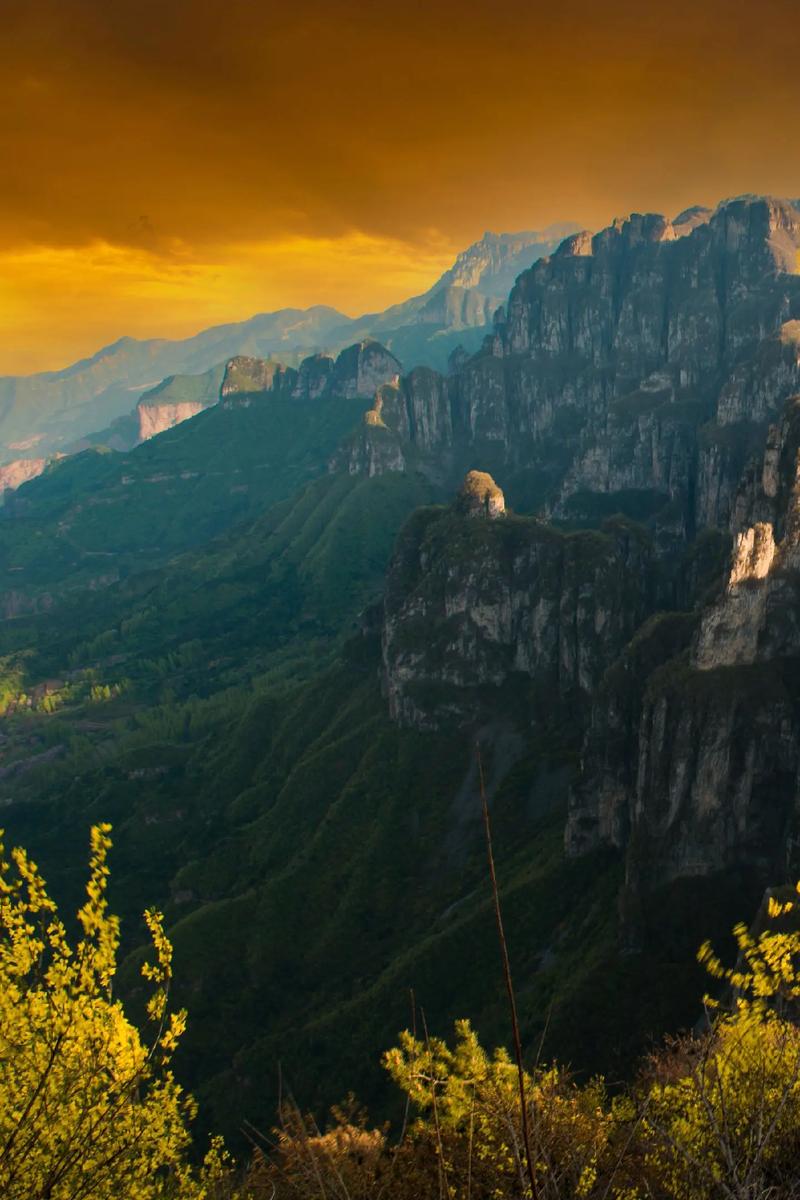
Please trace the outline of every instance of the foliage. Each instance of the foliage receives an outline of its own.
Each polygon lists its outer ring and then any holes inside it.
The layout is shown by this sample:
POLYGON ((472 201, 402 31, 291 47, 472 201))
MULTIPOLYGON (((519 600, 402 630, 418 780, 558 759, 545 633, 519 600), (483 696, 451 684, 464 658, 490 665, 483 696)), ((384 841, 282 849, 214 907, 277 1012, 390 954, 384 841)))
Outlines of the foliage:
POLYGON ((767 917, 773 923, 755 936, 741 923, 734 929, 739 959, 733 968, 725 968, 706 942, 698 955, 712 976, 733 988, 733 1005, 727 1012, 707 996, 707 1005, 717 1016, 708 1032, 700 1040, 679 1040, 657 1059, 645 1104, 644 1125, 648 1166, 668 1195, 679 1200, 702 1200, 720 1197, 742 1200, 771 1196, 783 1198, 800 1195, 800 1028, 796 1025, 797 1001, 800 996, 800 930, 791 922, 797 903, 769 898, 767 917))
MULTIPOLYGON (((421 1114, 412 1131, 412 1137, 436 1142, 439 1152, 439 1168, 446 1191, 454 1200, 463 1196, 509 1198, 531 1194, 525 1168, 516 1066, 502 1048, 488 1056, 467 1021, 458 1021, 454 1049, 438 1038, 417 1039, 406 1031, 399 1046, 385 1055, 385 1067, 421 1114)), ((526 1079, 538 1195, 542 1197, 594 1196, 598 1181, 606 1173, 615 1122, 601 1081, 596 1080, 583 1087, 577 1087, 561 1067, 536 1068, 526 1079)))
POLYGON ((385 1129, 367 1128, 367 1116, 351 1095, 343 1105, 333 1107, 329 1124, 323 1132, 312 1116, 304 1113, 290 1100, 282 1104, 280 1110, 280 1125, 275 1129, 266 1155, 259 1146, 248 1173, 248 1191, 258 1200, 262 1197, 302 1198, 313 1196, 325 1200, 377 1200, 385 1195, 397 1200, 403 1195, 401 1174, 394 1169, 394 1156, 385 1129))
MULTIPOLYGON (((560 1066, 534 1067, 527 1077, 536 1167, 536 1195, 544 1200, 646 1200, 793 1200, 800 1192, 800 1029, 795 1022, 800 986, 800 933, 792 924, 796 902, 772 898, 766 916, 773 923, 755 936, 741 924, 735 929, 740 961, 726 969, 706 943, 698 955, 714 977, 734 988, 733 1004, 727 1011, 706 997, 713 1020, 704 1036, 675 1039, 654 1055, 637 1086, 610 1099, 600 1078, 579 1085, 560 1066)), ((402 1034, 399 1045, 384 1056, 384 1065, 407 1098, 406 1117, 397 1143, 385 1128, 372 1128, 352 1100, 335 1110, 324 1133, 291 1102, 285 1105, 270 1153, 257 1155, 248 1181, 255 1197, 304 1200, 509 1200, 533 1195, 525 1172, 515 1066, 503 1049, 487 1055, 468 1022, 459 1021, 453 1046, 436 1037, 402 1034)))
POLYGON ((0 1193, 7 1200, 117 1200, 154 1200, 158 1197, 200 1200, 211 1195, 227 1173, 226 1153, 218 1141, 213 1143, 204 1167, 198 1174, 189 1167, 189 1124, 195 1113, 195 1104, 175 1080, 169 1064, 185 1025, 185 1012, 167 1012, 172 952, 158 912, 150 909, 145 916, 156 958, 141 969, 151 989, 146 1011, 155 1032, 147 1045, 112 994, 119 940, 119 920, 107 910, 109 826, 92 828, 90 870, 85 902, 77 914, 81 936, 73 945, 34 863, 22 849, 14 849, 7 862, 0 847, 0 1193))

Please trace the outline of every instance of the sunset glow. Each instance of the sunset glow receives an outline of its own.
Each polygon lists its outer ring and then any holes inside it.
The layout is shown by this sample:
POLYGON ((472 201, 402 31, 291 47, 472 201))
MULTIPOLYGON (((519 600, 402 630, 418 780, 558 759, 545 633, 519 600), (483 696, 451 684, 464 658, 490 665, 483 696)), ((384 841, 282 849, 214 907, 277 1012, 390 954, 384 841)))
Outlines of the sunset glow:
POLYGON ((14 0, 4 8, 1 60, 0 148, 7 172, 0 198, 0 371, 29 371, 58 366, 123 334, 175 336, 279 306, 328 303, 353 314, 383 307, 429 285, 458 250, 484 232, 536 228, 565 219, 594 228, 631 209, 667 211, 747 191, 800 194, 800 170, 790 120, 800 98, 788 0, 736 6, 714 0, 700 6, 681 0, 664 10, 626 0, 610 9, 576 0, 548 9, 512 0, 500 8, 443 1, 436 6, 308 2, 283 9, 243 0, 115 0, 14 0))

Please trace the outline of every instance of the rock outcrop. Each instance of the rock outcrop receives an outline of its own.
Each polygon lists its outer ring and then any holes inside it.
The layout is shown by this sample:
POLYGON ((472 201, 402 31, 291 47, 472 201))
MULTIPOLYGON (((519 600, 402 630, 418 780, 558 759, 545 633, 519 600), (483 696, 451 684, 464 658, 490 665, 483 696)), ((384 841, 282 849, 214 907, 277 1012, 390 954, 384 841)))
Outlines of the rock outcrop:
POLYGON ((380 344, 366 339, 343 350, 336 359, 321 353, 308 357, 296 368, 286 366, 279 362, 240 356, 230 360, 226 365, 220 391, 223 402, 228 405, 250 405, 255 397, 262 395, 280 396, 299 400, 316 398, 327 393, 345 398, 371 397, 383 384, 398 380, 402 369, 398 360, 380 344))
POLYGON ((200 375, 173 375, 166 378, 156 387, 145 393, 138 402, 136 413, 138 424, 138 441, 145 441, 195 416, 218 403, 223 373, 222 366, 217 366, 200 375))
POLYGON ((505 500, 502 492, 489 473, 473 470, 468 473, 460 490, 456 502, 458 509, 467 516, 494 519, 505 514, 505 500))
POLYGON ((48 463, 48 458, 17 459, 0 467, 0 498, 7 491, 14 490, 24 483, 41 475, 48 463))
POLYGON ((653 550, 648 539, 621 522, 604 530, 565 535, 534 519, 504 515, 503 494, 488 474, 472 471, 451 508, 420 510, 402 533, 387 579, 382 635, 384 679, 391 715, 401 723, 431 728, 448 722, 471 723, 495 703, 499 689, 521 677, 553 700, 585 707, 608 665, 634 633, 653 601, 653 550))
POLYGON ((448 376, 417 370, 379 389, 361 430, 346 447, 348 470, 419 470, 452 487, 476 461, 488 464, 515 509, 520 494, 544 517, 585 528, 571 534, 532 518, 477 519, 504 511, 492 478, 478 472, 453 507, 418 512, 400 539, 388 578, 382 635, 384 683, 393 718, 420 727, 479 721, 514 681, 568 708, 583 749, 570 801, 565 845, 573 856, 610 844, 626 856, 626 912, 644 891, 689 876, 747 867, 766 883, 781 882, 792 865, 800 812, 800 413, 800 213, 794 203, 747 196, 708 210, 688 210, 673 222, 656 215, 635 215, 595 235, 575 234, 519 278, 480 354, 454 360, 448 376))
POLYGON ((138 431, 139 441, 144 441, 181 423, 202 412, 207 406, 199 402, 184 401, 175 403, 167 403, 156 405, 145 405, 141 404, 137 406, 137 415, 139 424, 138 431))

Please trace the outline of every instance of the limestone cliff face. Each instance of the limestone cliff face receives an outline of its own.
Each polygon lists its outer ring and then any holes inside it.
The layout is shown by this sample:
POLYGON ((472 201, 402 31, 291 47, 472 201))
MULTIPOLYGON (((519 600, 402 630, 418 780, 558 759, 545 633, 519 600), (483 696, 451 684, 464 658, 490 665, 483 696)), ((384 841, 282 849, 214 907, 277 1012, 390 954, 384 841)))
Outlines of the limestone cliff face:
POLYGON ((287 367, 280 363, 255 358, 239 357, 230 360, 226 365, 220 391, 223 402, 228 405, 249 405, 258 394, 279 395, 300 400, 318 397, 327 393, 348 398, 371 397, 382 384, 399 378, 401 365, 393 355, 377 342, 366 340, 344 349, 336 359, 326 355, 317 354, 304 359, 298 368, 287 367))
POLYGON ((554 249, 565 236, 569 236, 577 226, 552 226, 544 231, 498 235, 487 231, 480 240, 459 254, 452 268, 445 274, 440 282, 440 290, 450 287, 458 287, 462 289, 482 289, 484 293, 507 294, 516 276, 536 258, 541 257, 541 250, 549 245, 554 249))
POLYGON ((0 498, 5 492, 18 488, 21 484, 39 476, 45 468, 49 459, 43 458, 15 460, 0 467, 0 498))
POLYGON ((608 664, 632 635, 651 603, 653 554, 649 542, 622 525, 606 531, 564 535, 536 520, 506 515, 502 493, 488 474, 472 471, 452 508, 420 510, 403 532, 387 578, 382 637, 385 688, 393 718, 405 724, 433 727, 448 721, 472 722, 485 706, 491 707, 496 690, 517 676, 557 697, 585 705, 608 664))
POLYGON ((197 415, 219 401, 223 370, 219 365, 200 375, 173 375, 166 378, 140 398, 136 411, 138 423, 138 441, 145 441, 197 415))
MULTIPOLYGON (((366 331, 379 340, 393 341, 399 332, 416 326, 421 330, 430 329, 434 340, 443 333, 491 326, 494 312, 507 296, 519 274, 542 256, 552 253, 563 238, 575 230, 575 224, 552 225, 544 230, 499 235, 489 232, 459 255, 454 263, 427 292, 389 308, 382 313, 365 316, 356 323, 355 330, 366 331)), ((417 348, 423 352, 420 359, 411 358, 409 365, 417 361, 430 363, 432 342, 416 341, 417 348)), ((403 342, 413 356, 415 343, 413 338, 403 342)))
POLYGON ((692 664, 699 670, 748 665, 800 652, 800 613, 798 609, 798 569, 800 565, 800 399, 790 401, 781 420, 769 429, 762 460, 743 475, 732 516, 734 544, 726 587, 718 602, 705 611, 692 656, 692 664))
POLYGON ((447 475, 454 438, 453 420, 447 379, 429 368, 419 367, 402 378, 398 375, 376 389, 371 409, 365 412, 362 427, 342 448, 332 461, 331 469, 345 468, 354 474, 362 473, 372 475, 390 471, 402 471, 422 453, 429 458, 429 468, 434 474, 447 475))
POLYGON ((779 883, 793 870, 798 820, 798 782, 800 778, 800 571, 800 403, 795 399, 770 429, 760 461, 744 473, 733 505, 731 554, 721 591, 696 613, 662 618, 661 627, 640 635, 612 669, 595 699, 592 721, 584 745, 581 779, 573 792, 567 832, 567 849, 577 854, 605 841, 626 849, 628 894, 689 874, 708 874, 725 868, 746 866, 779 883), (638 667, 627 669, 639 653, 638 667), (646 660, 640 653, 649 644, 646 660))
MULTIPOLYGON (((547 474, 546 509, 553 517, 582 520, 595 514, 601 496, 609 512, 615 503, 649 517, 662 509, 674 536, 690 541, 698 528, 728 526, 738 482, 749 456, 761 450, 768 426, 800 384, 800 276, 796 275, 800 237, 800 213, 790 202, 748 197, 722 204, 712 215, 698 209, 672 222, 658 215, 632 215, 596 235, 578 234, 567 238, 556 252, 520 275, 481 353, 456 364, 447 377, 416 371, 400 379, 391 404, 385 394, 375 412, 398 446, 384 458, 385 469, 417 468, 447 474, 450 486, 476 456, 510 477, 521 470, 547 474)), ((381 469, 373 452, 363 451, 363 469, 381 469)))
POLYGON ((179 424, 203 411, 206 406, 199 402, 180 402, 155 405, 137 405, 138 431, 139 441, 144 441, 179 424))
POLYGON ((376 341, 367 340, 358 343, 342 351, 336 360, 332 374, 332 385, 337 394, 347 397, 365 396, 370 398, 381 385, 398 380, 402 369, 401 364, 392 354, 376 341))
POLYGON ((420 512, 403 532, 389 573, 382 636, 385 690, 396 721, 422 726, 477 721, 505 685, 519 680, 568 706, 584 739, 566 827, 566 850, 575 855, 610 844, 626 855, 627 900, 670 880, 744 866, 777 883, 794 863, 800 772, 800 395, 800 213, 793 203, 746 197, 675 219, 635 215, 595 235, 575 234, 519 278, 480 355, 455 358, 447 377, 419 370, 383 385, 339 463, 351 471, 420 470, 451 486, 475 462, 486 463, 502 484, 524 476, 540 482, 541 515, 596 528, 568 535, 545 522, 488 512, 486 490, 466 491, 453 507, 420 512), (640 524, 606 522, 603 515, 623 510, 640 524))

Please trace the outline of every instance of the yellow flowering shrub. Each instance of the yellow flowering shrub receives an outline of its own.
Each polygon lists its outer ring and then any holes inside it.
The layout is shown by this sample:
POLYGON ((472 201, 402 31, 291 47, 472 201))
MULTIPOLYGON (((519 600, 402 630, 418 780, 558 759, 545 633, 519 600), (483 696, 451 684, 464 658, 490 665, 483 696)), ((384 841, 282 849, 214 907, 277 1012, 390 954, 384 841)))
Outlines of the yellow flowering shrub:
POLYGON ((79 937, 73 945, 36 867, 21 848, 7 856, 0 844, 0 1195, 5 1200, 147 1200, 165 1197, 200 1200, 216 1195, 228 1176, 227 1158, 220 1142, 213 1143, 203 1170, 194 1173, 188 1165, 189 1125, 196 1107, 174 1079, 168 1065, 185 1025, 185 1013, 168 1013, 167 1001, 172 951, 157 911, 145 913, 155 955, 141 970, 152 989, 147 1008, 154 1034, 147 1045, 112 994, 119 940, 119 920, 109 913, 106 894, 110 827, 101 824, 91 831, 91 856, 85 902, 78 913, 79 937))
POLYGON ((739 956, 734 968, 725 968, 707 943, 697 955, 715 979, 728 985, 733 999, 728 1011, 707 996, 705 1002, 716 1018, 704 1037, 681 1041, 658 1058, 653 1079, 643 1103, 643 1125, 651 1187, 677 1200, 781 1198, 800 1195, 800 1031, 794 1010, 800 994, 800 932, 791 918, 796 902, 769 900, 768 917, 783 927, 768 927, 754 937, 742 923, 734 929, 739 956))
MULTIPOLYGON (((452 1197, 512 1198, 530 1195, 521 1127, 517 1067, 503 1048, 487 1054, 467 1021, 458 1021, 453 1049, 438 1037, 420 1041, 407 1032, 401 1035, 400 1046, 385 1054, 384 1065, 421 1115, 411 1133, 416 1139, 434 1140, 444 1190, 452 1197)), ((554 1066, 525 1075, 538 1196, 545 1197, 590 1197, 610 1183, 606 1174, 616 1117, 607 1102, 601 1080, 577 1087, 562 1068, 554 1066)))

